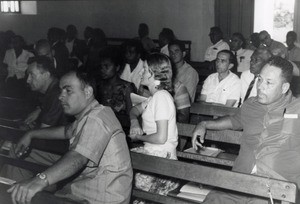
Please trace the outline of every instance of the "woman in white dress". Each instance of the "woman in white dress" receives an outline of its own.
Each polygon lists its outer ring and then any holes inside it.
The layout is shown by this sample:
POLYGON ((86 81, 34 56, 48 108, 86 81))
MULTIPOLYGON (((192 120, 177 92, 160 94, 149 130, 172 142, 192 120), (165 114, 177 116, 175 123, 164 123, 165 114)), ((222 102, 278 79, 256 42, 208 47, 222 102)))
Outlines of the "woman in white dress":
MULTIPOLYGON (((141 85, 146 86, 152 95, 145 101, 133 107, 130 112, 131 125, 129 137, 133 140, 139 140, 145 142, 143 147, 133 149, 133 151, 139 152, 150 155, 173 159, 177 159, 176 154, 176 149, 178 142, 178 135, 176 123, 176 111, 172 95, 171 94, 173 90, 172 81, 172 69, 170 60, 166 55, 159 53, 154 53, 149 56, 144 63, 144 68, 141 74, 142 74, 141 85), (142 118, 142 128, 140 125, 138 119, 140 115, 142 118)), ((174 188, 178 185, 174 182, 168 181, 159 178, 138 173, 136 176, 136 185, 137 187, 147 191, 151 191, 151 186, 155 185, 157 187, 157 182, 163 183, 166 185, 170 186, 169 190, 174 188)), ((155 189, 157 193, 163 194, 167 193, 164 185, 164 192, 160 191, 159 189, 155 189)))

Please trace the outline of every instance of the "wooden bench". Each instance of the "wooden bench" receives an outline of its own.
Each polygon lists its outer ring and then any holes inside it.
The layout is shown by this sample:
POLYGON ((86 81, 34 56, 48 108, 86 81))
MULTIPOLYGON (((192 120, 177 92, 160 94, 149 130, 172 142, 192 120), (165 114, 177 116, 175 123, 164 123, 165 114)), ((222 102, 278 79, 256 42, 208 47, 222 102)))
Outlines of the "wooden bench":
POLYGON ((36 105, 31 101, 22 99, 7 97, 1 96, 0 99, 0 117, 1 119, 14 120, 26 117, 31 111, 33 111, 36 105))
MULTIPOLYGON (((267 185, 270 186, 270 191, 274 200, 280 200, 282 204, 295 203, 298 189, 295 183, 253 175, 240 173, 209 167, 173 160, 166 159, 132 152, 131 154, 133 169, 135 170, 157 174, 202 184, 229 190, 236 192, 248 194, 250 196, 257 196, 265 198, 269 198, 267 185)), ((193 203, 195 202, 184 201, 180 198, 174 197, 164 196, 142 191, 137 189, 133 189, 133 196, 152 201, 162 203, 193 203)))
POLYGON ((201 121, 202 116, 211 116, 211 118, 214 117, 219 117, 229 115, 234 115, 238 110, 238 108, 222 106, 221 105, 217 105, 205 102, 196 102, 192 104, 190 110, 190 123, 195 124, 196 124, 200 121, 201 121))
MULTIPOLYGON (((180 161, 172 160, 131 152, 132 163, 134 171, 138 171, 149 172, 147 173, 162 175, 182 180, 185 182, 190 181, 205 185, 233 191, 239 193, 244 193, 250 196, 258 196, 264 198, 269 198, 268 192, 270 191, 274 200, 280 200, 282 204, 295 203, 298 190, 296 184, 291 182, 285 181, 248 174, 244 174, 215 168, 198 165, 180 161)), ((198 203, 196 202, 187 200, 177 197, 173 194, 170 196, 165 196, 143 191, 135 188, 133 188, 132 194, 135 198, 139 198, 160 203, 172 204, 177 203, 187 204, 198 203)), ((32 163, 20 160, 13 159, 2 155, 0 155, 0 160, 4 160, 8 163, 32 169, 36 168, 32 163)), ((33 203, 47 203, 45 202, 37 202, 37 199, 45 199, 44 194, 46 192, 40 192, 34 198, 33 203)), ((6 199, 8 204, 10 200, 8 193, 2 189, 0 195, 6 199)), ((52 199, 52 203, 59 203, 60 200, 56 201, 57 198, 54 195, 48 194, 55 202, 52 199)), ((68 204, 74 202, 62 201, 68 204)), ((5 186, 7 190, 9 186, 5 186)))
MULTIPOLYGON (((31 146, 32 148, 48 152, 55 154, 59 154, 60 155, 65 153, 68 149, 68 141, 64 140, 50 140, 34 139, 32 142, 31 146)), ((14 143, 16 143, 25 133, 25 131, 20 129, 17 125, 18 122, 12 121, 8 121, 1 119, 0 120, 0 139, 3 140, 10 141, 14 143)))

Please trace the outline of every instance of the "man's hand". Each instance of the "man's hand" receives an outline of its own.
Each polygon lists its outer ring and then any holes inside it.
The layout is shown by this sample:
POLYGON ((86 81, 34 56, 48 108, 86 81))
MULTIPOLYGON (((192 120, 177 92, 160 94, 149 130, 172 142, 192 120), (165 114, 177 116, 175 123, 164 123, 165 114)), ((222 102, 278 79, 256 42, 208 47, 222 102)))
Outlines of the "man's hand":
POLYGON ((24 123, 30 127, 34 125, 34 123, 37 119, 38 118, 41 111, 41 110, 38 106, 38 108, 29 114, 28 116, 24 121, 24 123))
POLYGON ((47 182, 36 177, 35 178, 22 182, 14 184, 14 185, 6 191, 9 193, 11 193, 11 196, 13 204, 30 204, 31 200, 34 196, 36 193, 41 191, 46 187, 48 186, 47 182))
POLYGON ((30 131, 26 133, 18 142, 16 146, 13 151, 14 151, 13 154, 17 157, 21 157, 22 155, 26 154, 29 148, 29 146, 31 142, 31 131, 30 131))
POLYGON ((202 143, 204 143, 204 138, 206 131, 206 123, 204 122, 200 122, 196 127, 193 132, 192 143, 193 148, 196 150, 198 149, 198 145, 200 148, 203 148, 202 143), (198 139, 199 137, 200 141, 199 143, 198 139))

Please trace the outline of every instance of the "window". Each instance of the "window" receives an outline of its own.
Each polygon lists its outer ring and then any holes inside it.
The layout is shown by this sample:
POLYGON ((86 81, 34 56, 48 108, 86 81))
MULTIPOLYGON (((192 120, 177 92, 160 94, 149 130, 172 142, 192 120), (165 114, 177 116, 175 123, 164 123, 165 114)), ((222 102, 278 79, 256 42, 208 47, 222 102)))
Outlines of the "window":
POLYGON ((272 38, 276 40, 284 43, 286 39, 286 32, 293 30, 294 16, 294 12, 295 0, 255 0, 255 4, 254 25, 254 32, 259 32, 263 30, 267 30, 270 34, 272 38))
POLYGON ((1 12, 6 13, 20 13, 20 2, 18 1, 1 1, 1 12))

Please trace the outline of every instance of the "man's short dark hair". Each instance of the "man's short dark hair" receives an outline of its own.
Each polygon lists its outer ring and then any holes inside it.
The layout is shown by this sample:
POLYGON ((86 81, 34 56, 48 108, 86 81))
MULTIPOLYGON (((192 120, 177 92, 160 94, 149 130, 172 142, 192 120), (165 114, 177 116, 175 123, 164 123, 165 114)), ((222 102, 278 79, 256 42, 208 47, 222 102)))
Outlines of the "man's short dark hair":
POLYGON ((237 37, 238 39, 242 41, 242 43, 241 47, 244 48, 246 47, 246 40, 243 35, 242 33, 236 32, 232 34, 233 37, 237 37))
POLYGON ((220 27, 216 26, 212 27, 210 29, 210 34, 208 35, 212 35, 212 34, 220 36, 222 39, 223 37, 223 33, 220 27))
POLYGON ((34 63, 38 64, 37 65, 37 68, 43 71, 45 71, 49 72, 51 76, 55 76, 56 74, 56 69, 55 69, 53 60, 46 56, 37 56, 35 57, 29 58, 28 62, 27 63, 28 65, 34 63))
POLYGON ((100 62, 107 59, 111 60, 112 63, 117 66, 122 66, 123 64, 123 58, 122 60, 121 49, 120 51, 119 47, 112 46, 108 46, 106 47, 100 51, 99 56, 100 62))
POLYGON ((97 90, 96 89, 96 82, 93 76, 92 75, 85 72, 79 71, 72 71, 70 72, 74 72, 76 76, 80 82, 82 86, 83 90, 85 86, 91 86, 93 90, 93 95, 95 96, 97 90))
POLYGON ((284 59, 281 57, 277 56, 273 56, 268 63, 270 66, 274 66, 280 69, 281 69, 281 75, 284 80, 289 83, 291 83, 293 75, 293 66, 288 60, 284 59))
POLYGON ((183 42, 179 40, 173 40, 175 41, 171 41, 168 45, 169 49, 172 45, 177 45, 183 53, 185 50, 185 46, 183 42))
POLYGON ((235 70, 237 70, 237 67, 238 63, 236 58, 233 53, 229 50, 222 50, 218 52, 218 54, 221 53, 225 53, 229 55, 229 63, 233 64, 233 67, 230 69, 235 70))
POLYGON ((297 41, 297 33, 293 31, 289 31, 287 34, 287 36, 291 36, 294 40, 295 41, 297 41))
POLYGON ((139 40, 133 39, 126 41, 124 45, 123 45, 125 49, 124 51, 126 52, 126 48, 133 48, 131 47, 135 48, 135 50, 138 54, 142 55, 143 53, 143 47, 142 43, 139 40))
POLYGON ((159 35, 160 35, 167 39, 169 42, 175 40, 176 38, 174 33, 172 29, 168 28, 163 28, 159 35))

